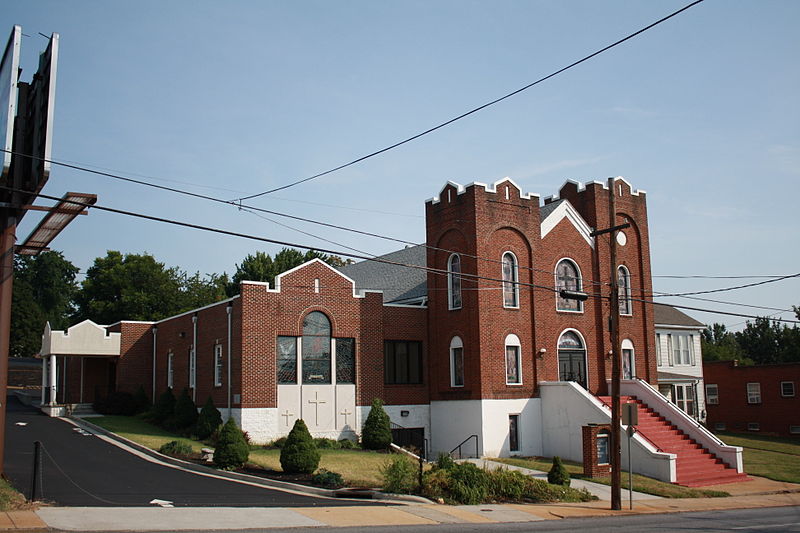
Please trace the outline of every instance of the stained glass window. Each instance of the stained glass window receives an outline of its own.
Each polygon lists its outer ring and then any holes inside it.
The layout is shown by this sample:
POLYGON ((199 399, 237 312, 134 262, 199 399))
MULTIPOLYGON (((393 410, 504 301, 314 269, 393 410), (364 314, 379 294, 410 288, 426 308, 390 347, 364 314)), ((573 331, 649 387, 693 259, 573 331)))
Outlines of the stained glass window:
POLYGON ((510 252, 506 252, 502 257, 503 302, 504 307, 508 307, 515 308, 519 306, 518 270, 516 257, 510 252))
POLYGON ((302 351, 302 376, 304 384, 331 383, 331 328, 330 321, 325 314, 315 311, 306 315, 303 324, 302 351))
POLYGON ((277 382, 284 384, 297 384, 297 341, 296 337, 277 337, 277 382))
MULTIPOLYGON (((569 260, 565 259, 559 262, 556 269, 556 287, 557 291, 565 290, 574 291, 581 291, 582 287, 580 276, 576 264, 569 260)), ((564 311, 582 311, 582 302, 574 299, 563 298, 560 294, 557 294, 557 309, 564 311)))
POLYGON ((335 338, 336 356, 336 371, 337 383, 342 383, 346 384, 355 383, 355 339, 351 338, 335 338))
POLYGON ((457 253, 450 256, 448 263, 448 287, 449 309, 460 309, 462 305, 461 284, 461 270, 460 257, 457 253))

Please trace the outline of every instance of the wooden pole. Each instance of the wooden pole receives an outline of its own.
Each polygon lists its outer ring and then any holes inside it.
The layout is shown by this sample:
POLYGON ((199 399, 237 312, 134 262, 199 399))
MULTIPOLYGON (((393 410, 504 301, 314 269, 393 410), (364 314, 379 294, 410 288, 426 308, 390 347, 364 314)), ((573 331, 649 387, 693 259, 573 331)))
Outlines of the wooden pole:
MULTIPOLYGON (((610 317, 609 322, 611 341, 612 363, 611 396, 612 402, 611 440, 611 510, 621 510, 621 453, 620 430, 620 377, 619 336, 619 302, 617 270, 616 229, 609 232, 611 284, 610 305, 610 317)), ((613 228, 616 224, 616 195, 615 178, 608 178, 609 202, 609 226, 613 228)))

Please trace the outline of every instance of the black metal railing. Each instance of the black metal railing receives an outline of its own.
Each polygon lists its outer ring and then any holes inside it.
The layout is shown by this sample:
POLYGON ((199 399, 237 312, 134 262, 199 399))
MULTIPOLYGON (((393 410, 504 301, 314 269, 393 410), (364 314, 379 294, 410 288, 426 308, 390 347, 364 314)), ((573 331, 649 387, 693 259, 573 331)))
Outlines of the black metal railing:
POLYGON ((465 458, 462 451, 464 447, 469 441, 474 439, 475 451, 474 455, 466 456, 469 457, 479 458, 478 441, 478 434, 473 434, 468 437, 458 445, 449 452, 450 456, 455 459, 460 459, 465 458), (453 454, 457 452, 457 456, 453 454))

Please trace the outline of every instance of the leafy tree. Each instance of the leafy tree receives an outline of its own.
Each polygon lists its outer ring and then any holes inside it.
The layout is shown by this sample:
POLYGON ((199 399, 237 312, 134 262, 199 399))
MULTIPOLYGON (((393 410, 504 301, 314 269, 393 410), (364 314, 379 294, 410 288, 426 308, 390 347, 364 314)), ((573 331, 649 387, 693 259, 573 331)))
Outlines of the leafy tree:
POLYGON ((796 327, 790 328, 775 321, 771 321, 765 317, 759 317, 753 322, 748 321, 744 330, 735 334, 736 339, 743 352, 757 364, 769 364, 785 362, 800 362, 800 330, 796 327))
POLYGON ((246 256, 241 263, 236 265, 236 271, 233 275, 228 286, 228 295, 232 296, 238 294, 240 281, 252 281, 267 282, 274 286, 276 276, 313 259, 318 258, 335 267, 341 266, 352 263, 351 259, 346 261, 338 256, 332 256, 313 250, 309 250, 304 253, 292 248, 284 248, 273 257, 266 253, 260 251, 246 256))
POLYGON ((321 455, 315 444, 305 423, 302 419, 298 419, 295 423, 286 440, 281 450, 280 459, 281 466, 284 472, 291 473, 313 473, 318 467, 321 455))
POLYGON ((31 356, 41 348, 41 337, 45 322, 49 321, 53 329, 63 329, 69 325, 69 317, 73 311, 73 300, 76 290, 75 277, 79 269, 64 258, 60 252, 48 251, 33 257, 27 256, 16 256, 14 262, 14 286, 12 303, 10 356, 31 356))
POLYGON ((364 424, 362 432, 362 446, 366 449, 372 449, 376 450, 388 448, 392 441, 392 437, 389 418, 383 407, 383 403, 380 399, 375 398, 372 403, 370 412, 364 424))
POLYGON ((746 358, 745 357, 736 339, 735 335, 727 330, 724 324, 715 323, 703 329, 701 340, 703 360, 708 361, 732 360, 736 359, 742 361, 746 358))
POLYGON ((202 440, 209 438, 222 424, 222 419, 221 414, 215 406, 211 397, 209 396, 206 403, 201 410, 196 426, 196 432, 198 437, 202 440))
POLYGON ((233 418, 230 417, 222 429, 214 452, 213 461, 218 468, 227 469, 234 469, 243 466, 247 461, 249 457, 249 447, 242 432, 238 427, 233 418))
POLYGON ((227 288, 231 281, 225 272, 221 275, 213 274, 209 274, 204 277, 198 272, 190 276, 183 274, 182 287, 183 300, 180 305, 185 310, 199 308, 224 299, 227 297, 227 288))

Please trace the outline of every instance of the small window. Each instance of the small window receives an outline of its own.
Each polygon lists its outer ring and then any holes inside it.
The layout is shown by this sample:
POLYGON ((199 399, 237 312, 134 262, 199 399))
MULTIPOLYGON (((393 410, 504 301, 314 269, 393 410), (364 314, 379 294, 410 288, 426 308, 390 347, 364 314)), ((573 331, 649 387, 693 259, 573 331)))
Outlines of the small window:
POLYGON ((196 353, 193 347, 189 349, 189 388, 196 388, 196 353))
POLYGON ((582 284, 580 274, 577 265, 572 261, 568 259, 563 259, 557 264, 556 271, 556 286, 557 310, 564 311, 583 312, 583 302, 577 300, 561 297, 560 290, 578 291, 582 291, 582 284))
POLYGON ((518 308, 519 304, 518 265, 517 260, 514 254, 510 252, 505 252, 502 257, 502 275, 503 297, 503 306, 507 308, 518 308))
POLYGON ((714 430, 717 431, 725 431, 726 429, 726 424, 723 422, 716 422, 714 425, 714 430))
POLYGON ((174 354, 171 352, 168 353, 167 376, 167 388, 174 388, 174 354))
POLYGON ((509 452, 519 452, 520 448, 519 443, 519 414, 509 415, 509 452))
POLYGON ((800 434, 800 425, 790 425, 789 428, 789 433, 792 434, 800 434))
POLYGON ((694 337, 690 335, 671 335, 673 360, 675 365, 693 365, 694 337))
POLYGON ((450 347, 451 379, 451 387, 464 387, 464 365, 463 344, 460 337, 454 337, 451 342, 450 347))
POLYGON ((339 384, 355 384, 355 338, 335 338, 336 362, 336 379, 339 384))
POLYGON ((760 431, 760 424, 757 422, 748 422, 747 425, 747 430, 750 431, 760 431))
POLYGON ((277 382, 280 384, 297 384, 297 337, 279 336, 277 340, 277 382))
POLYGON ((396 384, 421 384, 423 375, 422 368, 422 343, 419 341, 398 341, 386 340, 384 343, 384 378, 385 384, 393 385, 396 384))
POLYGON ((511 334, 506 337, 505 344, 505 356, 506 378, 506 384, 513 385, 517 385, 522 384, 521 361, 521 348, 519 338, 515 335, 511 334))
POLYGON ((222 345, 218 344, 214 348, 214 386, 218 387, 222 385, 223 364, 222 357, 222 345))
POLYGON ((628 270, 625 266, 619 266, 618 271, 618 289, 619 309, 620 315, 632 315, 631 285, 630 274, 628 270))
POLYGON ((781 383, 781 397, 795 397, 795 385, 793 381, 785 381, 781 383))
POLYGON ((748 404, 761 404, 761 398, 760 383, 756 382, 752 382, 746 384, 747 390, 747 400, 748 404))
POLYGON ((462 305, 461 282, 461 267, 460 256, 457 254, 452 254, 448 261, 448 306, 450 310, 460 309, 462 305))
POLYGON ((610 434, 606 431, 602 431, 598 433, 596 441, 597 461, 599 465, 608 465, 610 460, 609 448, 610 434))
POLYGON ((706 403, 710 405, 718 405, 719 401, 718 396, 718 384, 706 384, 706 403))

